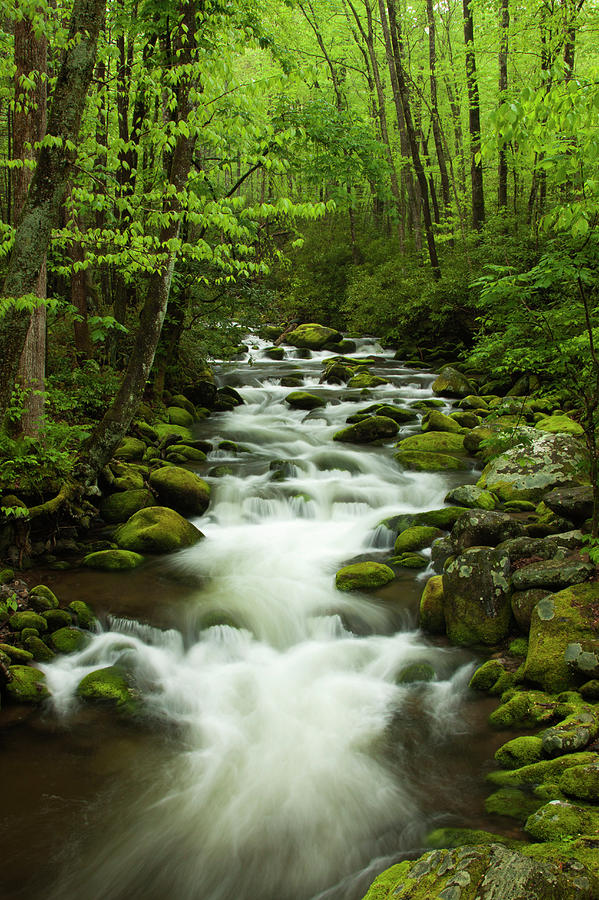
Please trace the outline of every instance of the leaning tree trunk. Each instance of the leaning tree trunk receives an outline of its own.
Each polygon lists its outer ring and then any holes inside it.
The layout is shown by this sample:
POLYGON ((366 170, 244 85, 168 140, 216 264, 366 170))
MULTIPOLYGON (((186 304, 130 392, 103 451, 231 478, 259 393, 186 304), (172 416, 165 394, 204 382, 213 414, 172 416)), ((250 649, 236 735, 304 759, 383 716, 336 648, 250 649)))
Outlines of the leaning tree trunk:
MULTIPOLYGON (((2 297, 12 300, 35 297, 53 227, 57 223, 75 153, 67 149, 67 142, 76 145, 82 116, 95 62, 98 35, 103 19, 106 0, 75 0, 71 18, 68 42, 56 83, 46 134, 57 139, 56 144, 42 147, 15 236, 13 248, 1 292, 2 297)), ((4 416, 10 399, 29 326, 30 314, 13 303, 0 322, 0 419, 4 416)))

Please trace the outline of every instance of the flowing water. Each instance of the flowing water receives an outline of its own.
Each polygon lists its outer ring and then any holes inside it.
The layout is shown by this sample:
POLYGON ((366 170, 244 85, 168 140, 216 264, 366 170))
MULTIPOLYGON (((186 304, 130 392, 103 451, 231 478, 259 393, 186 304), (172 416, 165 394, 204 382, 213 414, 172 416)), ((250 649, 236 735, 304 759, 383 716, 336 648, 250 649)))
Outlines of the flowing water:
POLYGON ((45 666, 53 709, 23 725, 17 713, 5 740, 5 782, 14 779, 21 812, 1 834, 16 844, 3 896, 65 900, 311 900, 358 900, 380 868, 420 848, 425 832, 437 822, 480 818, 480 766, 490 750, 480 726, 489 706, 468 696, 472 657, 457 649, 428 641, 415 626, 414 606, 427 574, 406 573, 375 595, 341 594, 334 589, 334 573, 342 564, 359 557, 384 559, 391 547, 392 533, 378 525, 388 515, 440 507, 449 487, 467 477, 401 472, 392 459, 390 445, 357 447, 332 442, 332 436, 359 407, 381 400, 403 405, 431 396, 432 375, 403 369, 375 344, 363 341, 357 355, 375 352, 380 356, 376 370, 390 382, 367 393, 318 383, 324 354, 272 363, 261 356, 262 342, 256 340, 246 362, 221 368, 220 379, 238 388, 246 403, 232 412, 213 415, 197 432, 213 441, 235 440, 242 451, 216 450, 199 470, 212 484, 211 510, 196 522, 206 539, 192 548, 121 576, 83 572, 56 576, 53 585, 65 601, 82 596, 104 613, 104 628, 84 651, 45 666), (142 725, 117 721, 107 711, 81 708, 74 696, 77 683, 89 671, 119 662, 131 673, 147 713, 142 725), (307 388, 328 400, 326 407, 309 413, 288 409, 280 376, 298 370, 307 388), (434 682, 398 685, 398 674, 412 662, 428 662, 437 673, 434 682), (207 474, 213 466, 229 466, 219 478, 207 474))

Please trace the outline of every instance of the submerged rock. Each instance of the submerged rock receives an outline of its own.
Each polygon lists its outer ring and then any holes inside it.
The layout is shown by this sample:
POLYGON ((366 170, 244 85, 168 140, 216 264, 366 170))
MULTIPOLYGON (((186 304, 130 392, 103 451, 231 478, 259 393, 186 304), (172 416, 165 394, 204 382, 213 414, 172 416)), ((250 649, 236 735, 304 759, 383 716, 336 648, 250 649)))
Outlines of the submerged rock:
POLYGON ((140 554, 125 550, 108 550, 104 551, 100 551, 87 555, 84 559, 82 564, 86 567, 104 571, 120 571, 134 568, 140 565, 144 562, 144 557, 140 554))
POLYGON ((372 561, 350 564, 342 568, 336 573, 336 589, 343 591, 367 591, 374 590, 394 580, 395 574, 389 566, 372 561))
POLYGON ((166 553, 192 546, 203 538, 202 532, 172 509, 164 507, 153 507, 136 512, 126 523, 118 527, 115 533, 115 540, 122 549, 131 550, 137 553, 166 553))

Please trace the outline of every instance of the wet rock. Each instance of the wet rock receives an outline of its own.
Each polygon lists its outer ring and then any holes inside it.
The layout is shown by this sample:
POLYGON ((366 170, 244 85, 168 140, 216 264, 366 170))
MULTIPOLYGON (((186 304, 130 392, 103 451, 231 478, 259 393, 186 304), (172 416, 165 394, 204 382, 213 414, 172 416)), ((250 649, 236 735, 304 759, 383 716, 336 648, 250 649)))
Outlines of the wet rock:
POLYGON ((584 430, 580 424, 566 415, 552 415, 540 419, 534 424, 537 430, 549 433, 565 433, 579 436, 584 434, 584 430))
POLYGON ((508 553, 512 566, 519 561, 534 558, 538 560, 550 560, 558 553, 558 546, 556 542, 551 539, 543 538, 536 538, 528 536, 522 536, 506 540, 498 545, 498 547, 508 553))
POLYGON ((280 381, 281 386, 288 387, 302 387, 304 378, 300 376, 284 376, 280 381))
POLYGON ((591 641, 587 641, 583 643, 577 642, 570 643, 566 648, 565 655, 565 659, 572 669, 584 679, 599 677, 599 640, 596 639, 591 641))
POLYGON ((435 394, 439 394, 450 397, 462 398, 473 394, 473 389, 471 384, 465 376, 452 366, 444 366, 433 384, 432 389, 435 394))
POLYGON ((135 513, 128 522, 118 527, 115 533, 115 538, 120 548, 140 553, 166 553, 192 546, 203 538, 201 531, 173 510, 165 507, 152 507, 135 513))
POLYGON ((495 685, 506 673, 504 662, 498 659, 489 659, 476 669, 470 681, 469 686, 472 689, 485 692, 492 692, 495 685))
POLYGON ((285 400, 291 408, 306 410, 310 410, 325 407, 327 402, 322 398, 306 391, 297 391, 288 394, 285 400))
POLYGON ((185 515, 200 515, 207 510, 210 500, 210 486, 191 471, 175 466, 167 466, 153 471, 150 476, 150 485, 156 492, 161 503, 176 511, 185 515))
POLYGON ((445 432, 457 434, 462 434, 462 427, 453 419, 438 410, 432 410, 424 416, 422 423, 422 432, 445 432))
POLYGON ((9 626, 14 631, 20 631, 26 628, 33 628, 39 631, 47 631, 47 620, 41 615, 32 611, 15 612, 9 619, 9 626))
POLYGON ((489 796, 485 802, 485 811, 491 815, 503 815, 524 823, 528 817, 542 806, 544 801, 531 796, 528 792, 515 788, 502 788, 489 796))
POLYGON ((455 552, 450 538, 447 536, 436 540, 431 547, 431 561, 433 568, 436 573, 442 573, 447 562, 455 556, 455 552))
POLYGON ((582 706, 559 723, 542 732, 541 737, 544 756, 553 757, 575 752, 583 749, 599 734, 599 715, 591 705, 582 706))
POLYGON ((146 444, 142 441, 136 438, 130 437, 126 437, 121 443, 114 454, 114 459, 129 461, 139 461, 142 459, 146 449, 146 444))
POLYGON ((524 829, 530 836, 539 841, 557 841, 569 837, 585 834, 596 834, 599 830, 599 810, 588 807, 583 807, 569 802, 558 800, 554 800, 539 809, 528 818, 525 824, 524 829))
POLYGON ((36 585, 29 593, 29 603, 32 608, 38 612, 42 612, 46 610, 58 608, 59 604, 58 599, 51 589, 44 585, 36 585))
POLYGON ((348 383, 348 388, 354 388, 365 389, 377 387, 387 383, 385 379, 365 372, 364 373, 360 373, 353 376, 348 383))
POLYGON ((446 432, 440 432, 430 431, 422 434, 412 435, 398 442, 397 447, 399 451, 421 451, 431 453, 442 453, 454 456, 460 456, 465 454, 464 442, 464 438, 462 434, 454 434, 446 432))
POLYGON ((181 443, 177 443, 169 446, 166 458, 170 460, 172 458, 177 457, 177 461, 181 460, 181 461, 198 463, 206 461, 207 457, 205 452, 200 449, 181 443))
POLYGON ((335 585, 338 590, 345 591, 367 591, 374 590, 394 580, 395 574, 390 567, 380 563, 372 561, 352 564, 342 568, 336 573, 335 585))
POLYGON ((533 429, 526 429, 527 443, 504 452, 488 463, 477 483, 479 487, 490 490, 504 500, 518 499, 539 500, 551 489, 560 486, 577 484, 585 480, 584 473, 588 465, 587 453, 581 441, 574 436, 561 434, 540 434, 533 429))
POLYGON ((417 551, 425 548, 431 545, 434 540, 444 535, 441 530, 431 526, 412 526, 399 534, 395 542, 394 549, 394 553, 399 554, 409 551, 417 551))
POLYGON ((47 629, 51 632, 55 631, 60 628, 67 627, 72 625, 72 618, 66 610, 62 609, 55 609, 53 610, 48 610, 42 614, 47 624, 47 629))
POLYGON ((186 397, 182 394, 177 394, 172 396, 170 400, 170 407, 178 407, 185 410, 193 417, 195 416, 195 408, 193 403, 186 397))
POLYGON ((491 645, 497 643, 507 635, 511 613, 510 600, 511 589, 509 581, 509 557, 505 553, 485 547, 472 547, 448 563, 443 575, 445 616, 448 636, 452 642, 462 645, 483 644, 491 645))
POLYGON ((570 767, 561 775, 558 781, 558 785, 561 791, 568 796, 578 799, 596 803, 599 802, 599 761, 591 765, 583 765, 570 767))
MULTIPOLYGON (((180 441, 186 443, 193 440, 192 433, 190 429, 186 427, 167 423, 156 423, 155 428, 159 435, 159 437, 162 442, 167 441, 171 438, 175 441, 173 442, 180 441)), ((143 479, 141 485, 135 485, 135 487, 143 487, 143 479)))
POLYGON ((437 575, 428 579, 420 599, 419 610, 419 626, 423 631, 434 634, 441 634, 445 633, 445 618, 443 608, 443 580, 441 576, 437 575))
POLYGON ((495 760, 501 768, 508 769, 520 768, 540 761, 543 755, 543 742, 541 738, 537 736, 522 736, 509 741, 500 747, 495 754, 495 760))
POLYGON ((593 493, 591 485, 579 485, 581 486, 557 488, 544 495, 543 500, 546 506, 559 516, 577 522, 582 522, 592 515, 593 507, 593 493))
POLYGON ((283 347, 279 347, 274 346, 263 349, 263 356, 266 358, 276 360, 283 360, 285 356, 285 351, 283 347))
POLYGON ((524 534, 524 526, 508 514, 485 510, 472 510, 460 517, 453 526, 450 537, 458 554, 469 547, 484 546, 494 547, 507 540, 524 534))
POLYGON ((326 364, 323 373, 319 379, 319 383, 335 384, 340 385, 345 384, 353 377, 353 372, 351 368, 336 360, 332 360, 326 364))
POLYGON ((341 442, 354 443, 367 443, 382 440, 386 440, 396 436, 399 427, 395 421, 384 416, 375 415, 377 416, 370 416, 355 424, 341 430, 335 433, 333 440, 341 442))
POLYGON ((124 522, 140 509, 156 505, 156 502, 152 493, 148 489, 143 489, 128 490, 117 492, 104 499, 100 507, 100 512, 105 521, 112 523, 119 523, 124 522))
POLYGON ((18 703, 37 704, 50 696, 45 683, 46 675, 32 666, 20 665, 9 666, 10 679, 5 686, 7 697, 14 702, 18 703))
POLYGON ((401 467, 409 471, 425 471, 429 472, 459 470, 464 470, 468 468, 468 464, 466 460, 448 454, 411 450, 406 451, 400 450, 394 454, 394 458, 401 467))
POLYGON ((84 700, 109 704, 121 709, 133 711, 136 707, 137 695, 129 683, 127 676, 123 669, 118 666, 114 665, 90 673, 81 680, 77 688, 77 695, 84 700))
POLYGON ((33 655, 30 651, 4 643, 0 643, 0 653, 7 657, 11 661, 15 663, 20 663, 24 665, 32 660, 33 660, 33 655))
POLYGON ((489 715, 489 723, 495 728, 508 728, 518 726, 531 727, 554 720, 558 706, 557 701, 547 694, 540 691, 515 691, 495 710, 489 715))
POLYGON ((524 673, 527 680, 541 685, 545 690, 558 692, 575 686, 576 679, 564 655, 569 644, 591 641, 595 638, 596 622, 599 611, 599 583, 584 583, 567 588, 540 601, 533 610, 529 637, 529 647, 524 673))
POLYGON ((458 405, 461 409, 468 410, 488 410, 488 403, 482 396, 471 394, 464 397, 459 401, 458 405))
POLYGON ((537 603, 552 593, 544 589, 533 589, 524 591, 517 591, 512 594, 511 601, 513 616, 523 633, 528 634, 530 627, 532 612, 537 603))
POLYGON ((408 684, 434 681, 436 675, 434 668, 428 663, 412 663, 401 669, 397 677, 397 684, 408 684))
POLYGON ((94 630, 97 622, 97 618, 95 614, 88 604, 83 601, 77 600, 72 602, 68 605, 68 609, 72 612, 76 618, 76 623, 82 628, 90 630, 94 630))
MULTIPOLYGON (((361 417, 375 415, 381 415, 392 419, 399 424, 416 421, 417 415, 413 410, 392 405, 379 403, 370 405, 358 411, 357 416, 361 417)), ((347 421, 349 422, 353 417, 350 417, 347 421)))
POLYGON ((88 568, 104 571, 119 571, 131 569, 141 565, 144 561, 144 557, 140 554, 125 550, 106 550, 87 555, 83 560, 82 565, 88 568))
POLYGON ((53 632, 51 636, 51 644, 58 653, 67 654, 80 651, 89 643, 90 637, 87 633, 73 626, 61 628, 53 632))
POLYGON ((594 764, 596 760, 596 754, 588 751, 563 756, 548 760, 544 760, 515 769, 490 772, 487 776, 487 781, 500 787, 505 786, 521 787, 555 783, 566 770, 574 766, 594 764))
POLYGON ((449 418, 453 420, 463 429, 472 429, 479 426, 481 423, 481 417, 471 412, 463 411, 457 411, 450 414, 449 418))
POLYGON ((37 662, 48 662, 55 658, 54 652, 38 637, 32 635, 26 638, 24 642, 26 648, 37 662))
POLYGON ((425 569, 428 565, 428 560, 425 556, 415 553, 406 552, 397 556, 394 556, 388 560, 389 565, 396 567, 415 569, 425 569))
POLYGON ((335 330, 316 323, 307 323, 298 326, 296 329, 286 335, 285 342, 295 347, 311 350, 322 350, 328 344, 338 343, 343 340, 342 334, 335 330))
POLYGON ((446 530, 452 527, 459 517, 463 514, 469 512, 467 508, 456 506, 447 506, 439 509, 431 510, 420 513, 403 513, 389 517, 381 522, 380 524, 398 533, 412 526, 431 526, 440 529, 446 530))

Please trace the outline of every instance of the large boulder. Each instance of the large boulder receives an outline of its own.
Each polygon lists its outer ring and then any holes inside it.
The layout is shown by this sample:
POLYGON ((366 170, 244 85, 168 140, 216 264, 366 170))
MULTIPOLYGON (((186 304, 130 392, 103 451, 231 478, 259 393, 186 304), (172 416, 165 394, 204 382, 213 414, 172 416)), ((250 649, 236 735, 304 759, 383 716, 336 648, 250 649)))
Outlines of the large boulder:
POLYGON ((150 485, 156 492, 161 503, 185 515, 201 515, 208 507, 210 499, 210 486, 191 471, 177 466, 165 466, 153 471, 150 476, 150 485))
POLYGON ((469 547, 480 546, 496 546, 500 543, 524 534, 524 526, 507 514, 488 510, 472 510, 460 517, 452 528, 451 539, 458 554, 469 547))
POLYGON ((524 591, 531 589, 543 588, 553 591, 560 590, 574 584, 582 583, 594 574, 596 567, 590 562, 575 558, 557 558, 533 562, 516 570, 513 574, 512 582, 515 590, 524 591))
POLYGON ((137 438, 131 437, 125 437, 113 455, 115 459, 129 461, 140 461, 143 457, 146 450, 146 444, 137 438))
POLYGON ((454 368, 450 366, 444 366, 433 384, 432 389, 434 393, 457 398, 463 398, 474 393, 472 385, 464 375, 454 368))
POLYGON ((87 555, 84 559, 82 565, 88 568, 104 571, 121 571, 135 568, 144 562, 144 557, 137 553, 125 550, 116 550, 111 550, 98 551, 87 555))
POLYGON ((475 509, 494 510, 497 505, 497 501, 493 494, 474 485, 463 485, 450 490, 445 497, 445 502, 457 504, 461 506, 475 509))
POLYGON ((335 433, 333 440, 341 442, 356 443, 367 443, 375 441, 389 439, 395 436, 398 430, 398 425, 394 420, 383 415, 374 415, 366 418, 335 433))
POLYGON ((122 549, 129 550, 142 554, 149 553, 166 553, 190 547, 202 539, 203 535, 195 526, 173 510, 165 507, 151 507, 137 512, 127 522, 116 529, 115 540, 122 549))
POLYGON ((584 434, 584 430, 582 426, 568 416, 559 414, 544 417, 538 420, 535 424, 535 429, 549 433, 566 433, 580 436, 584 434))
POLYGON ((588 465, 588 456, 582 442, 570 434, 541 434, 533 429, 523 429, 525 442, 502 453, 487 464, 477 484, 481 488, 487 489, 498 495, 502 500, 520 499, 539 500, 551 489, 565 485, 576 485, 587 481, 585 475, 588 465))
POLYGON ((462 429, 456 420, 446 415, 438 410, 432 410, 424 416, 422 423, 422 430, 425 432, 431 431, 436 432, 448 432, 457 434, 462 433, 462 429))
POLYGON ((5 690, 9 699, 17 703, 39 703, 50 696, 46 683, 46 677, 44 673, 33 667, 24 665, 11 665, 8 670, 10 679, 5 686, 5 690))
POLYGON ((543 502, 557 515, 575 522, 582 522, 591 516, 593 511, 593 490, 591 484, 572 487, 563 487, 557 488, 544 495, 543 502))
POLYGON ((409 471, 420 471, 431 472, 457 470, 464 470, 468 468, 468 463, 466 459, 443 453, 428 452, 419 450, 400 450, 394 454, 394 458, 401 467, 409 471))
POLYGON ((524 673, 526 679, 541 686, 545 691, 556 692, 563 691, 575 686, 580 677, 576 675, 576 670, 568 664, 566 653, 569 645, 576 643, 584 644, 596 638, 597 620, 599 616, 599 583, 593 582, 574 585, 544 598, 537 603, 532 612, 529 636, 529 644, 524 673))
POLYGON ((142 488, 117 492, 104 499, 100 507, 100 512, 105 521, 114 524, 127 521, 132 515, 140 509, 156 505, 154 497, 149 490, 142 488))
POLYGON ((297 328, 285 336, 285 342, 295 347, 313 350, 321 350, 328 344, 334 344, 340 342, 343 337, 341 333, 335 330, 316 323, 308 323, 297 326, 297 328))
POLYGON ((323 398, 306 391, 295 391, 286 396, 285 401, 293 408, 304 410, 311 410, 323 407, 326 405, 326 400, 323 398))
POLYGON ((383 564, 372 561, 367 561, 348 565, 337 571, 335 585, 337 589, 345 592, 354 591, 371 591, 383 586, 395 578, 395 574, 391 568, 383 564))
POLYGON ((398 451, 411 451, 415 450, 433 453, 441 453, 453 455, 463 455, 466 453, 464 445, 464 438, 462 434, 455 434, 446 432, 430 431, 422 434, 411 435, 398 442, 397 447, 398 451))
POLYGON ((504 639, 507 635, 511 616, 510 595, 510 564, 508 555, 504 552, 486 547, 472 547, 448 563, 443 575, 444 609, 448 636, 453 643, 464 645, 482 644, 493 645, 504 639))

